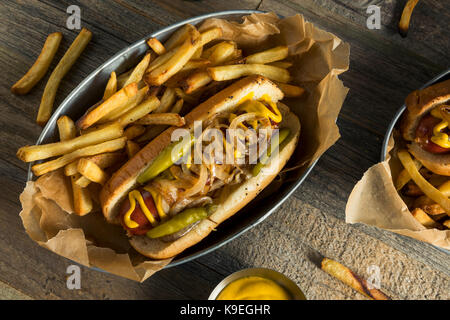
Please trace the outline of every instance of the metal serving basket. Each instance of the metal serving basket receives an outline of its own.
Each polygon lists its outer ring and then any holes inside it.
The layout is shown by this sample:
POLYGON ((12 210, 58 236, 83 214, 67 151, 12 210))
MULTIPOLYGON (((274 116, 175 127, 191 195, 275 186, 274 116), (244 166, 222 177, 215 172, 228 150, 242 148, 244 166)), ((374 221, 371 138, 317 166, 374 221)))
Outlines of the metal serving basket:
MULTIPOLYGON (((239 21, 243 16, 255 13, 262 13, 262 11, 250 10, 237 10, 213 13, 192 18, 182 21, 151 34, 124 49, 111 58, 94 71, 72 91, 55 111, 37 140, 36 144, 42 144, 57 141, 58 133, 56 122, 61 115, 67 115, 74 119, 78 119, 88 107, 100 100, 105 86, 112 70, 119 74, 126 71, 137 64, 144 55, 148 49, 146 40, 151 37, 155 37, 162 41, 166 40, 171 34, 181 26, 187 23, 197 25, 209 18, 220 18, 239 21)), ((175 266, 190 261, 206 254, 220 247, 239 236, 265 219, 280 207, 283 202, 299 187, 316 164, 317 160, 293 173, 299 178, 294 181, 285 181, 276 192, 262 199, 255 199, 238 213, 223 223, 217 231, 212 233, 198 244, 188 249, 174 259, 167 267, 175 266)), ((31 170, 30 163, 27 180, 31 180, 35 178, 31 170)))

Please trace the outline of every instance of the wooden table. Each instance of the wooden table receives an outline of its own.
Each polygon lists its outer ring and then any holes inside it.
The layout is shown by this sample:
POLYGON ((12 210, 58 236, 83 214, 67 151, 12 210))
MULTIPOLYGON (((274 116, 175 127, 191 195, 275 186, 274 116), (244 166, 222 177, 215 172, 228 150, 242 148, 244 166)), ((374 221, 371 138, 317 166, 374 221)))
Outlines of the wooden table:
POLYGON ((58 1, 8 0, 0 2, 0 69, 3 74, 0 89, 1 96, 0 139, 1 156, 0 231, 0 298, 65 299, 205 299, 217 283, 230 273, 246 267, 267 267, 283 272, 297 282, 309 299, 363 299, 361 295, 322 272, 311 261, 316 251, 345 264, 361 275, 368 276, 367 267, 374 264, 380 267, 382 288, 395 299, 450 299, 449 286, 450 261, 449 255, 430 245, 368 226, 344 224, 344 211, 348 194, 367 168, 379 161, 382 141, 387 126, 406 95, 449 66, 450 43, 448 35, 449 8, 444 1, 432 0, 420 2, 415 11, 409 35, 403 40, 395 30, 404 1, 350 0, 231 0, 223 1, 213 0, 193 1, 171 0, 58 1), (275 214, 244 235, 219 249, 195 261, 159 272, 142 284, 82 267, 81 290, 67 290, 66 285, 66 268, 73 263, 36 245, 25 233, 19 216, 20 206, 18 197, 25 184, 27 166, 16 158, 15 153, 20 146, 34 143, 42 129, 34 121, 45 81, 41 81, 29 95, 22 97, 12 95, 8 89, 33 63, 48 33, 62 31, 65 38, 55 60, 59 59, 78 32, 66 29, 67 7, 76 3, 81 9, 82 24, 94 33, 93 40, 63 82, 57 95, 56 106, 86 76, 112 55, 137 40, 163 27, 187 18, 211 12, 232 9, 257 9, 276 12, 285 16, 301 13, 310 21, 351 43, 351 68, 341 78, 350 90, 338 120, 342 137, 320 160, 308 179, 275 214), (366 26, 368 4, 381 5, 381 30, 369 30, 366 26))

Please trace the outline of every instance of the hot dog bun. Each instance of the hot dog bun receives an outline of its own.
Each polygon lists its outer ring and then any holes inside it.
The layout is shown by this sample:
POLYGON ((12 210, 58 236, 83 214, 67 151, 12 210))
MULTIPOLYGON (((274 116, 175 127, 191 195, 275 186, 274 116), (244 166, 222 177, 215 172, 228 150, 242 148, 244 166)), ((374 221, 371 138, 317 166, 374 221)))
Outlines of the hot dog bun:
MULTIPOLYGON (((141 254, 154 259, 164 259, 174 256, 203 239, 222 222, 234 214, 249 202, 272 181, 291 156, 297 144, 300 132, 300 123, 297 117, 285 106, 280 104, 279 108, 284 120, 280 124, 281 128, 288 127, 291 132, 287 142, 276 158, 264 167, 264 173, 251 178, 233 188, 226 187, 219 201, 217 210, 207 219, 203 220, 186 234, 177 240, 167 243, 157 239, 151 239, 146 236, 133 236, 130 240, 131 245, 141 254)), ((104 186, 100 194, 100 199, 103 213, 108 222, 119 224, 119 204, 131 190, 137 186, 137 178, 148 166, 159 153, 171 143, 171 134, 176 128, 172 127, 168 129, 149 143, 138 153, 116 172, 104 186)), ((195 120, 204 120, 217 113, 226 111, 238 104, 244 97, 248 97, 253 92, 252 99, 259 99, 264 95, 268 95, 275 104, 283 98, 283 94, 277 86, 265 77, 259 76, 250 76, 234 83, 198 106, 185 116, 186 123, 185 128, 192 128, 195 120)))
POLYGON ((422 118, 428 114, 434 108, 440 105, 450 103, 450 80, 446 80, 421 90, 417 90, 408 95, 405 102, 407 108, 401 122, 400 127, 401 133, 404 139, 413 142, 408 147, 411 154, 423 164, 426 168, 435 173, 441 175, 450 176, 450 154, 436 154, 426 151, 415 141, 416 137, 416 130, 422 118))
POLYGON ((217 209, 209 218, 204 220, 184 236, 172 242, 166 242, 156 239, 151 239, 146 236, 133 236, 130 240, 130 244, 140 253, 145 256, 155 259, 164 259, 172 257, 178 254, 197 243, 207 236, 221 223, 233 215, 255 198, 263 189, 269 185, 288 161, 297 145, 300 133, 300 123, 298 117, 294 114, 285 106, 279 104, 279 108, 283 115, 283 120, 280 125, 281 128, 289 128, 291 132, 289 140, 280 152, 278 158, 276 158, 264 168, 264 174, 260 173, 239 185, 233 186, 227 186, 221 196, 217 209))

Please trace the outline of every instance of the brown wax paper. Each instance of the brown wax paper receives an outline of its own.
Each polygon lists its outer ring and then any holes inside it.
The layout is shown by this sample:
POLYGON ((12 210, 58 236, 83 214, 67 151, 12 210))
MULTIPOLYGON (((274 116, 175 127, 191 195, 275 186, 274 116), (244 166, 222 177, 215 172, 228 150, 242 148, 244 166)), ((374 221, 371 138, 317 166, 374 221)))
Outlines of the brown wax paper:
POLYGON ((422 241, 427 242, 439 247, 450 250, 450 230, 427 229, 413 217, 405 202, 398 193, 394 185, 394 182, 401 171, 402 166, 396 155, 398 149, 403 147, 403 142, 398 132, 395 130, 390 138, 388 147, 389 153, 386 160, 373 166, 366 171, 362 179, 356 184, 349 197, 346 207, 346 223, 362 223, 378 227, 422 241))
MULTIPOLYGON (((338 75, 347 70, 349 63, 349 46, 334 35, 318 28, 308 22, 300 15, 281 19, 275 13, 255 14, 244 17, 242 23, 230 22, 219 19, 208 19, 199 27, 200 31, 217 25, 224 29, 223 39, 235 40, 246 55, 278 45, 288 45, 293 65, 289 70, 294 78, 293 82, 305 88, 307 92, 300 98, 282 100, 299 116, 302 126, 299 145, 290 164, 297 169, 312 163, 339 138, 339 131, 335 122, 348 90, 338 78, 338 75)), ((35 181, 29 181, 20 197, 23 209, 20 215, 26 231, 32 239, 42 246, 60 255, 84 265, 98 268, 120 276, 138 281, 143 281, 168 264, 171 260, 153 261, 140 255, 132 249, 128 242, 124 231, 121 227, 106 223, 100 211, 94 212, 82 217, 73 214, 70 184, 67 178, 60 170, 42 176, 35 181)))

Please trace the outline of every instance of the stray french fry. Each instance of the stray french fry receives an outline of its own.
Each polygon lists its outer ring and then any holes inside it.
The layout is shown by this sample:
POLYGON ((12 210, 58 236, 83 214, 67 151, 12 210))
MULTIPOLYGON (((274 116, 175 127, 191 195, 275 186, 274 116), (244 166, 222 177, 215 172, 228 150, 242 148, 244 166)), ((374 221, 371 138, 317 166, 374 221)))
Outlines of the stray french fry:
POLYGON ((305 91, 306 90, 301 87, 289 84, 284 83, 276 82, 277 85, 283 93, 285 97, 298 97, 302 95, 305 91))
POLYGON ((399 32, 402 37, 406 37, 408 32, 410 22, 413 11, 419 0, 408 0, 408 1, 405 6, 402 13, 401 18, 398 25, 399 32))
POLYGON ((180 112, 183 106, 184 102, 184 100, 183 99, 179 99, 174 105, 170 111, 170 113, 180 114, 180 112))
POLYGON ((398 151, 398 157, 403 166, 408 172, 411 178, 422 191, 426 195, 431 199, 437 203, 444 209, 447 214, 450 214, 450 199, 440 191, 437 189, 422 177, 416 167, 409 153, 405 150, 398 151))
POLYGON ((142 135, 146 130, 144 126, 140 125, 131 125, 133 126, 129 126, 124 132, 124 136, 127 137, 128 140, 132 140, 142 135))
POLYGON ((199 47, 200 41, 201 36, 197 30, 193 30, 190 34, 189 38, 184 41, 184 42, 167 61, 156 68, 145 74, 145 81, 149 86, 154 85, 161 85, 166 81, 172 76, 182 69, 184 65, 188 62, 199 47))
POLYGON ((103 100, 106 100, 114 94, 117 90, 117 80, 116 73, 113 71, 111 74, 105 89, 103 97, 103 100))
POLYGON ((135 154, 139 152, 140 148, 140 146, 136 143, 132 141, 128 140, 126 146, 126 151, 129 159, 131 159, 135 154))
POLYGON ((178 126, 183 126, 185 123, 185 119, 178 114, 170 113, 157 113, 152 114, 149 114, 136 121, 135 124, 148 125, 163 125, 178 126))
POLYGON ((151 38, 147 40, 147 43, 149 46, 156 54, 161 55, 165 53, 166 51, 165 47, 164 46, 158 39, 154 38, 151 38))
POLYGON ((76 135, 77 131, 74 123, 70 117, 64 115, 60 117, 57 121, 57 125, 59 133, 60 141, 64 141, 72 139, 76 137, 76 135))
POLYGON ((92 34, 88 29, 83 28, 59 62, 51 74, 45 87, 42 97, 37 117, 37 123, 42 126, 46 124, 51 115, 56 94, 61 81, 76 61, 92 38, 92 34))
POLYGON ((200 71, 194 73, 189 76, 183 81, 181 82, 181 86, 184 91, 186 94, 190 94, 197 90, 198 89, 205 86, 214 80, 212 79, 207 71, 200 71))
POLYGON ((123 129, 117 122, 99 130, 74 138, 70 140, 47 144, 43 145, 27 146, 20 148, 17 153, 19 159, 25 162, 40 160, 72 152, 77 149, 96 144, 117 138, 123 136, 123 129))
POLYGON ((143 76, 149 65, 150 61, 150 54, 146 54, 144 57, 133 70, 132 72, 124 84, 124 87, 132 83, 136 83, 137 84, 141 81, 143 76))
POLYGON ((54 160, 34 165, 32 168, 33 173, 37 176, 56 170, 72 162, 77 159, 84 157, 102 153, 115 151, 121 149, 125 146, 126 141, 126 137, 120 138, 104 142, 95 145, 91 145, 74 151, 54 160))
POLYGON ((150 96, 149 98, 125 114, 120 117, 117 121, 124 127, 131 123, 136 121, 140 119, 154 110, 160 105, 160 102, 158 98, 154 96, 150 96))
POLYGON ((264 64, 273 62, 285 59, 288 55, 289 54, 287 46, 279 46, 260 52, 256 53, 245 58, 244 59, 245 63, 250 64, 264 64))
POLYGON ((43 77, 46 73, 59 47, 62 37, 62 32, 56 32, 49 35, 46 40, 40 54, 35 62, 32 67, 28 70, 26 74, 11 87, 11 93, 23 95, 28 93, 43 77))
POLYGON ((78 161, 78 163, 77 168, 78 172, 91 181, 102 185, 107 181, 108 177, 108 175, 96 164, 92 161, 90 161, 84 158, 83 158, 78 161))
POLYGON ((411 213, 415 219, 419 221, 424 227, 429 228, 441 228, 439 223, 436 222, 421 209, 419 208, 415 208, 411 213))
POLYGON ((161 98, 161 102, 159 106, 154 112, 155 113, 166 113, 174 103, 176 99, 176 94, 174 89, 170 87, 166 88, 161 98))
POLYGON ((336 261, 327 258, 323 258, 321 262, 321 269, 342 282, 351 287, 357 291, 371 299, 380 300, 391 300, 388 296, 379 290, 374 288, 370 289, 369 288, 366 281, 362 279, 355 274, 348 268, 336 261))
POLYGON ((76 184, 76 180, 81 176, 78 174, 71 176, 71 182, 73 191, 74 211, 77 215, 82 216, 83 216, 91 212, 93 207, 92 200, 92 199, 88 190, 84 188, 82 188, 76 184))
POLYGON ((111 113, 116 110, 120 109, 127 104, 130 99, 137 94, 138 90, 137 84, 133 82, 115 93, 111 97, 89 112, 81 117, 77 122, 77 126, 81 129, 85 129, 96 123, 98 121, 103 117, 111 113))
POLYGON ((215 67, 211 67, 207 68, 207 70, 212 79, 216 81, 222 81, 234 79, 255 74, 264 76, 272 80, 277 81, 283 83, 289 82, 291 78, 289 72, 285 69, 263 64, 242 64, 238 65, 228 65, 215 67))

